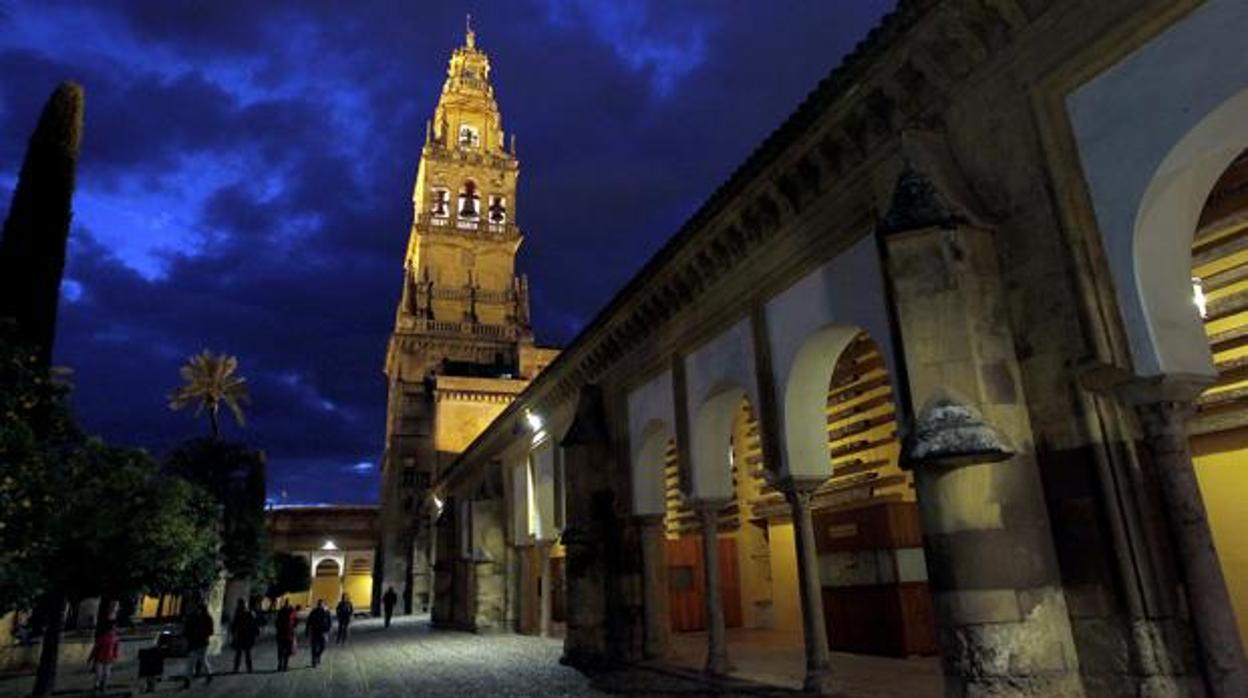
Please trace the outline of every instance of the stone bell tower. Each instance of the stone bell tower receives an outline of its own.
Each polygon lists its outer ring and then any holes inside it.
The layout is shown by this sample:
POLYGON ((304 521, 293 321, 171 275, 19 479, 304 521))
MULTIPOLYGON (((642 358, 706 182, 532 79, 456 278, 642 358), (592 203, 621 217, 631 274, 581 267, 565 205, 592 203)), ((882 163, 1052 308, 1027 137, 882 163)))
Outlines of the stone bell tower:
POLYGON ((400 611, 424 611, 431 602, 429 528, 441 508, 429 489, 441 469, 463 450, 550 359, 552 352, 532 346, 527 278, 515 275, 515 257, 523 237, 516 221, 516 190, 519 167, 512 138, 507 141, 490 77, 490 62, 469 25, 464 45, 454 50, 433 119, 428 122, 413 194, 413 221, 403 267, 404 279, 385 366, 388 383, 387 437, 382 466, 380 546, 376 599, 392 586, 401 599, 400 611))

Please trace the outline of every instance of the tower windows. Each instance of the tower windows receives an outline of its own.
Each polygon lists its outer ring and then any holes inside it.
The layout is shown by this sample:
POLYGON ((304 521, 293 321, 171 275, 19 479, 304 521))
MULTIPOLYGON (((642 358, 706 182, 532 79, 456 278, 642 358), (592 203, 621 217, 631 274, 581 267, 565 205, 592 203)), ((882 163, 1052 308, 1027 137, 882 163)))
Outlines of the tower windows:
POLYGON ((476 127, 468 124, 461 124, 459 131, 458 143, 461 148, 465 148, 476 149, 479 145, 479 132, 476 127))
POLYGON ((471 180, 467 180, 464 184, 459 196, 459 218, 463 219, 476 220, 479 216, 479 208, 480 198, 476 190, 476 183, 471 180))
POLYGON ((435 187, 431 191, 431 196, 430 213, 433 218, 449 218, 450 198, 448 188, 435 187))
POLYGON ((501 225, 506 223, 507 215, 506 202, 505 197, 497 195, 491 195, 488 209, 489 223, 496 225, 501 225))

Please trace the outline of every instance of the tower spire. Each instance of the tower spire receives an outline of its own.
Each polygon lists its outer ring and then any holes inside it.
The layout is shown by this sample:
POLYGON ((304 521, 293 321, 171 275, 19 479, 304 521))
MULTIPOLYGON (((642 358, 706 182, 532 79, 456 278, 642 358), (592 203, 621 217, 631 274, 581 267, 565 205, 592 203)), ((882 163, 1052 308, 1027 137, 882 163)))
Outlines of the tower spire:
POLYGON ((472 18, 470 12, 466 16, 465 26, 466 28, 466 46, 469 48, 475 48, 475 33, 472 28, 471 23, 472 18))

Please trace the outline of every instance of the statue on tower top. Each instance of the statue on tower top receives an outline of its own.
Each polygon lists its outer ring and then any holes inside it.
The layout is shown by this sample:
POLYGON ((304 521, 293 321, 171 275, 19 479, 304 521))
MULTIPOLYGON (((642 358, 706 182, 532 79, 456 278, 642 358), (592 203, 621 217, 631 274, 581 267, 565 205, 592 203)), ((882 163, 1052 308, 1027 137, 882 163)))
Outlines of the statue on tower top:
POLYGON ((466 46, 469 48, 475 48, 475 33, 471 26, 471 15, 470 13, 466 15, 466 20, 465 24, 466 28, 466 46))

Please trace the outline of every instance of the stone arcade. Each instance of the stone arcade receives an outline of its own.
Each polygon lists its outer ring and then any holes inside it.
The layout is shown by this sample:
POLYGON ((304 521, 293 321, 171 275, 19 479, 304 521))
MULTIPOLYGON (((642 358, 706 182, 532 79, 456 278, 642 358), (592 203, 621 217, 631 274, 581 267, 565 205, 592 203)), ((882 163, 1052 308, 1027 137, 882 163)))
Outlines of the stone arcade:
MULTIPOLYGON (((833 688, 828 649, 900 655, 940 652, 948 695, 1248 696, 1242 629, 1248 616, 1248 565, 1241 550, 1246 521, 1248 241, 1248 62, 1242 57, 1248 5, 1236 0, 904 0, 811 94, 545 371, 528 385, 466 449, 434 474, 430 491, 444 506, 436 525, 436 602, 462 626, 564 634, 564 661, 585 664, 666 656, 676 631, 707 629, 706 669, 717 674, 734 670, 726 639, 736 626, 801 633, 809 689, 833 688)), ((510 188, 462 187, 458 176, 441 179, 448 206, 460 209, 510 188)), ((425 157, 439 150, 449 118, 440 116, 425 157)), ((428 222, 418 185, 417 249, 428 222)), ((482 143, 499 143, 497 126, 481 124, 482 143)), ((475 281, 456 277, 451 290, 463 296, 475 281)), ((408 293, 428 278, 415 263, 408 293)))

